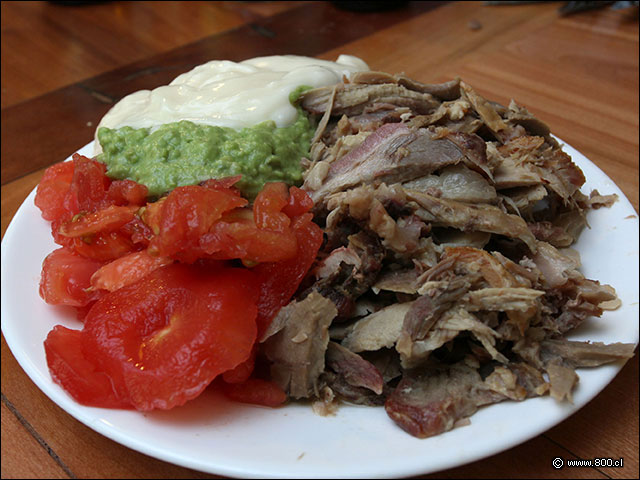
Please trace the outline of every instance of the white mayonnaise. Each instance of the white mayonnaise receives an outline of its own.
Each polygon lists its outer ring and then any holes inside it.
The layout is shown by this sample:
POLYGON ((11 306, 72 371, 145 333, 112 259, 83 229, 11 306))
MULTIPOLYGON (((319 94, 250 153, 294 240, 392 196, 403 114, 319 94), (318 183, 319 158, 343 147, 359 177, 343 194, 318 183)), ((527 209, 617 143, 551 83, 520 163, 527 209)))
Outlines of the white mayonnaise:
POLYGON ((296 109, 289 103, 289 94, 297 87, 303 85, 318 87, 339 83, 344 76, 348 77, 355 72, 368 70, 367 64, 356 56, 340 55, 336 62, 300 56, 287 55, 259 57, 237 63, 225 60, 208 62, 178 76, 169 85, 150 90, 139 91, 122 98, 103 118, 97 127, 119 128, 125 126, 140 128, 156 127, 163 124, 185 120, 200 124, 224 126, 238 129, 255 125, 267 120, 273 120, 279 128, 294 123, 297 116, 296 109))

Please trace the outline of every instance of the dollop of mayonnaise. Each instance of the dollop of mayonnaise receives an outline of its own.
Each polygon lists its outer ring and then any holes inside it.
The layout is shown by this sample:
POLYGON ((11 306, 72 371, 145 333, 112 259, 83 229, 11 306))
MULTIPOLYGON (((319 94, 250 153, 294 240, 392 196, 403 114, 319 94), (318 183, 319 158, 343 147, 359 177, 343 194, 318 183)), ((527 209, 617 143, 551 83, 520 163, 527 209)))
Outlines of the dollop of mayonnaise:
MULTIPOLYGON (((369 69, 364 61, 354 56, 340 55, 335 62, 300 56, 286 55, 259 57, 237 63, 224 60, 214 60, 196 67, 190 71, 180 75, 168 85, 151 90, 138 91, 123 98, 103 117, 97 128, 106 127, 114 129, 126 126, 137 128, 152 128, 163 124, 185 120, 200 124, 230 127, 238 129, 255 125, 264 121, 273 120, 279 128, 293 123, 297 117, 297 111, 289 101, 289 94, 301 85, 316 87, 331 85, 341 82, 345 75, 348 79, 352 73, 369 69)), ((98 141, 95 148, 99 149, 98 141)))

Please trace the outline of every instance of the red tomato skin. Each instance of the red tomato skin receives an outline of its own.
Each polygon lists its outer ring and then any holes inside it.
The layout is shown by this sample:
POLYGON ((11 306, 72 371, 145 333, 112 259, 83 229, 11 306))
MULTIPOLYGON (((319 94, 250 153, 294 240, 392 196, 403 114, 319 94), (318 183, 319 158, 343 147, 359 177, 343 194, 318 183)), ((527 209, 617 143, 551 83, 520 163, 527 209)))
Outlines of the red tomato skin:
POLYGON ((64 305, 78 307, 82 307, 97 299, 101 295, 92 289, 90 281, 92 275, 102 266, 101 262, 83 258, 67 247, 62 247, 49 254, 43 262, 39 291, 41 297, 48 303, 54 305, 64 305))
POLYGON ((94 288, 113 291, 133 283, 143 278, 156 269, 174 262, 169 257, 155 257, 150 255, 147 250, 138 252, 134 252, 114 260, 103 266, 94 273, 91 278, 91 284, 94 288))
POLYGON ((73 238, 65 236, 60 233, 60 228, 67 222, 71 220, 72 216, 63 216, 56 219, 51 222, 51 231, 52 237, 55 243, 59 245, 68 247, 73 249, 75 242, 73 238))
POLYGON ((257 196, 253 205, 252 218, 247 218, 247 209, 237 209, 225 214, 209 230, 201 236, 199 242, 202 253, 220 259, 241 259, 245 265, 249 266, 265 262, 275 262, 295 257, 297 250, 297 238, 291 227, 292 220, 305 213, 312 207, 313 203, 306 193, 293 187, 288 192, 286 185, 280 181, 266 184, 257 196), (285 210, 291 214, 286 214, 285 210))
POLYGON ((240 196, 240 191, 234 186, 242 177, 242 175, 237 175, 235 176, 225 177, 218 179, 209 179, 202 182, 198 185, 214 190, 228 190, 232 194, 240 196))
POLYGON ((106 262, 111 261, 135 251, 140 250, 142 246, 134 244, 127 234, 119 230, 112 232, 101 232, 82 238, 73 238, 72 246, 76 253, 86 258, 102 262, 106 262))
POLYGON ((273 262, 293 257, 297 250, 297 240, 295 234, 289 230, 282 232, 258 229, 255 225, 242 222, 224 222, 220 221, 213 225, 210 232, 204 234, 200 239, 200 246, 203 252, 220 259, 241 259, 248 263, 273 262))
POLYGON ((260 229, 271 230, 279 232, 283 232, 290 226, 291 220, 286 214, 282 213, 282 209, 288 204, 289 196, 286 185, 281 182, 274 182, 270 183, 266 183, 256 197, 253 207, 255 225, 260 229))
POLYGON ((268 262, 259 264, 251 270, 258 275, 260 281, 260 294, 258 302, 258 339, 265 332, 278 310, 288 303, 313 263, 323 240, 323 232, 317 225, 312 222, 312 213, 307 213, 295 219, 292 226, 297 238, 298 247, 295 257, 277 262, 268 262))
POLYGON ((169 256, 187 263, 192 263, 198 258, 204 255, 199 246, 199 240, 225 212, 246 205, 248 200, 223 190, 215 190, 199 186, 187 186, 174 189, 166 198, 161 207, 157 236, 151 241, 150 248, 153 254, 157 254, 161 256, 169 256))
POLYGON ((128 179, 124 179, 122 180, 115 180, 110 183, 107 193, 107 196, 112 203, 120 206, 131 205, 141 206, 145 204, 148 196, 148 188, 144 185, 128 179))
POLYGON ((81 307, 75 307, 76 311, 76 319, 81 322, 84 322, 84 320, 86 316, 97 300, 99 297, 103 296, 104 292, 99 292, 99 294, 96 299, 81 307))
POLYGON ((96 303, 85 318, 84 353, 94 355, 99 368, 109 374, 114 384, 124 389, 119 395, 128 396, 136 409, 144 411, 154 409, 170 409, 196 397, 216 376, 235 367, 249 358, 256 336, 256 305, 257 289, 254 275, 246 269, 222 267, 212 271, 195 265, 173 264, 157 269, 137 282, 105 295, 96 303))
POLYGON ((64 223, 59 229, 59 233, 64 236, 71 237, 81 237, 95 234, 99 232, 111 232, 116 230, 133 220, 135 212, 138 208, 137 206, 122 206, 112 205, 98 211, 82 215, 75 219, 64 223))
POLYGON ((72 157, 74 165, 73 179, 71 185, 71 191, 76 194, 78 202, 78 207, 80 212, 94 212, 110 205, 113 202, 107 197, 107 192, 111 181, 106 175, 106 166, 102 163, 83 156, 76 153, 72 157))
POLYGON ((44 342, 45 351, 47 364, 54 382, 62 386, 79 404, 96 407, 131 409, 131 404, 126 397, 119 396, 114 390, 111 379, 103 372, 97 370, 95 364, 88 359, 82 352, 82 342, 83 332, 78 330, 72 330, 57 324, 51 331, 44 342))
POLYGON ((221 383, 221 389, 225 396, 230 399, 239 402, 270 407, 278 407, 287 401, 287 394, 274 382, 257 378, 249 378, 243 382, 237 383, 221 383))
POLYGON ((298 217, 310 211, 314 205, 313 201, 306 192, 297 187, 293 186, 289 188, 289 200, 286 206, 281 210, 291 218, 298 217))
POLYGON ((36 195, 34 201, 35 205, 41 210, 42 216, 45 220, 52 221, 62 217, 71 217, 78 211, 74 211, 74 205, 70 205, 66 198, 69 194, 71 183, 73 178, 74 166, 74 162, 62 162, 53 165, 47 168, 37 188, 36 195))
POLYGON ((132 220, 123 226, 120 230, 120 232, 126 235, 136 246, 147 248, 154 235, 150 227, 146 225, 139 215, 136 215, 132 220))
POLYGON ((254 370, 257 351, 257 346, 255 343, 249 358, 234 368, 223 373, 222 377, 225 383, 240 383, 246 381, 250 377, 254 370))

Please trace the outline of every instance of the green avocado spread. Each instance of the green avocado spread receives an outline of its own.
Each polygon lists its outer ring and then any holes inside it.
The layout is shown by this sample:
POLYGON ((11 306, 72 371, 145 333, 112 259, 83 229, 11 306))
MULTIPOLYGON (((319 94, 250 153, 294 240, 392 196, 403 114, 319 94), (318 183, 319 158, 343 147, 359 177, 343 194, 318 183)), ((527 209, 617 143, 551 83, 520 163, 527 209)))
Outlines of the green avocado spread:
MULTIPOLYGON (((107 165, 107 173, 112 178, 133 180, 148 186, 150 196, 158 196, 179 186, 196 184, 207 179, 243 175, 236 185, 247 198, 253 199, 261 189, 265 182, 281 181, 291 185, 300 184, 302 179, 301 158, 309 155, 310 144, 315 128, 299 106, 298 116, 293 124, 279 129, 272 120, 238 130, 230 128, 197 124, 187 121, 164 124, 154 129, 125 127, 114 129, 102 127, 98 130, 98 138, 103 150, 98 159, 107 165)), ((296 90, 291 96, 292 101, 299 92, 296 90)))

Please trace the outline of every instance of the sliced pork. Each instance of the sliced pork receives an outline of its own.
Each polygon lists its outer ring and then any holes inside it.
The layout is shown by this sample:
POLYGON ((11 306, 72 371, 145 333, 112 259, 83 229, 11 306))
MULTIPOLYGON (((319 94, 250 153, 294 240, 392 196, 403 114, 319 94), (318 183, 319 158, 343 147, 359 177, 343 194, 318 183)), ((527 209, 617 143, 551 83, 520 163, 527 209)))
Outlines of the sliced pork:
POLYGON ((271 368, 272 378, 293 398, 307 398, 318 394, 319 386, 318 380, 325 367, 325 354, 329 340, 328 327, 337 313, 334 303, 313 291, 304 300, 291 303, 280 310, 262 339, 264 353, 272 363, 271 368))
POLYGON ((633 355, 635 345, 567 341, 563 335, 622 303, 612 287, 586 277, 580 270, 580 257, 570 248, 587 227, 589 210, 611 206, 616 196, 580 192, 586 177, 550 133, 550 127, 513 101, 506 107, 489 100, 460 79, 433 85, 382 72, 360 72, 343 84, 306 91, 299 105, 317 119, 317 127, 308 158, 303 160, 303 189, 314 199, 314 221, 324 229, 325 239, 315 264, 291 303, 278 313, 262 344, 274 378, 292 398, 313 398, 316 411, 332 413, 337 401, 376 406, 383 405, 390 418, 412 435, 422 438, 436 435, 469 422, 469 418, 480 407, 505 400, 520 401, 543 395, 570 402, 579 380, 576 368, 594 367, 611 362, 624 362, 633 355))

